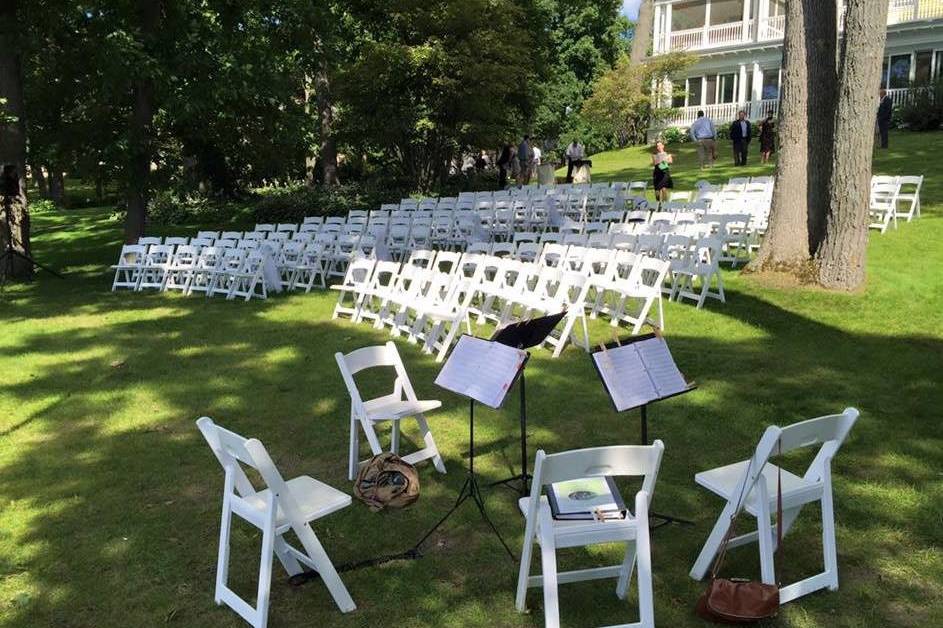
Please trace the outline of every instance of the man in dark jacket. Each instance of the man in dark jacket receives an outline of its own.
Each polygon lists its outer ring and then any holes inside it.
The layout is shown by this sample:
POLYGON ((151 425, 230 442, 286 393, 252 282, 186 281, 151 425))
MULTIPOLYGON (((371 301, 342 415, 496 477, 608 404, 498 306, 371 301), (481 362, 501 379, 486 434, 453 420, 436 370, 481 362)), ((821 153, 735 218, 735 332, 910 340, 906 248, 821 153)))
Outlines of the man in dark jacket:
POLYGON ((893 114, 893 102, 890 96, 888 96, 885 89, 881 89, 879 93, 880 95, 880 102, 877 113, 877 127, 880 138, 880 146, 883 150, 888 148, 888 140, 889 130, 893 114))
POLYGON ((746 165, 749 144, 752 136, 752 126, 749 120, 747 120, 745 111, 740 111, 737 120, 733 122, 730 128, 730 136, 733 146, 735 165, 740 166, 746 165))

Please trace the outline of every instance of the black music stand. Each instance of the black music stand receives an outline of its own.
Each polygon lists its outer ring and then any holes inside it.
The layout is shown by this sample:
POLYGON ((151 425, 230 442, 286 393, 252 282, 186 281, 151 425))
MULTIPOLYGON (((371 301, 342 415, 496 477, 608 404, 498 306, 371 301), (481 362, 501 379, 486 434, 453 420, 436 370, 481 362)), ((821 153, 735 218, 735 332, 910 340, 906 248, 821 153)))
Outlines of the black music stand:
MULTIPOLYGON (((509 325, 497 331, 491 339, 495 342, 520 349, 526 349, 537 346, 543 343, 557 325, 566 315, 566 311, 509 325)), ((529 482, 532 476, 528 471, 526 389, 526 373, 522 368, 519 380, 520 400, 519 417, 520 421, 521 473, 489 484, 489 487, 503 485, 511 487, 511 483, 520 482, 518 493, 525 498, 529 493, 529 482)))
MULTIPOLYGON (((665 394, 655 393, 641 403, 635 403, 627 407, 617 403, 618 393, 610 387, 616 382, 609 382, 596 356, 611 350, 616 351, 640 342, 647 341, 657 338, 663 340, 660 333, 651 333, 612 342, 603 346, 601 350, 593 354, 593 363, 604 385, 617 412, 626 412, 638 408, 640 412, 640 433, 642 445, 650 445, 648 430, 648 405, 654 403, 685 394, 697 388, 695 384, 686 382, 674 363, 669 352, 668 356, 671 360, 671 365, 684 383, 684 387, 665 394)), ((660 521, 651 528, 654 529, 672 523, 677 523, 685 525, 693 525, 693 521, 673 516, 650 511, 649 517, 660 521)))
POLYGON ((497 410, 503 403, 508 391, 522 374, 529 356, 527 352, 510 348, 499 343, 463 335, 454 349, 436 380, 436 384, 467 397, 469 401, 469 459, 466 479, 451 509, 425 533, 413 547, 404 554, 409 558, 421 557, 421 547, 430 536, 464 503, 470 499, 474 501, 482 518, 489 526, 513 561, 518 560, 488 515, 485 506, 483 496, 474 467, 475 450, 474 445, 474 412, 476 400, 497 410), (496 363, 486 354, 490 345, 500 348, 504 356, 511 350, 518 353, 514 371, 509 377, 505 377, 500 390, 482 390, 485 382, 479 379, 471 386, 453 385, 446 375, 450 369, 461 369, 474 373, 480 373, 486 369, 492 373, 496 367, 496 363), (463 343, 486 348, 476 356, 464 351, 463 343), (471 363, 456 365, 454 361, 465 360, 471 354, 471 363))

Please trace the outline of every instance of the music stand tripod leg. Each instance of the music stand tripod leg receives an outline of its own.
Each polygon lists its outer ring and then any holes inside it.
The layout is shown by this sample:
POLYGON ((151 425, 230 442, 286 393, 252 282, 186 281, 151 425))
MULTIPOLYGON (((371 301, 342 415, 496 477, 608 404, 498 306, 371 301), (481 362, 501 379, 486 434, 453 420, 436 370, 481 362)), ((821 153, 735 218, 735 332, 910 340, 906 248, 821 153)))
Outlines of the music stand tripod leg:
POLYGON ((507 486, 513 490, 512 483, 520 483, 517 491, 521 497, 526 497, 529 493, 529 483, 533 476, 528 472, 527 435, 526 393, 525 374, 526 373, 522 372, 519 380, 520 388, 520 409, 519 413, 520 421, 521 471, 520 475, 514 475, 504 479, 493 482, 487 485, 489 488, 499 485, 503 485, 507 486))
MULTIPOLYGON (((693 521, 669 515, 662 514, 653 510, 649 512, 649 518, 660 521, 651 527, 653 530, 668 524, 675 523, 686 525, 694 525, 693 521)), ((647 446, 651 444, 648 439, 648 428, 647 403, 641 407, 641 419, 640 423, 641 435, 641 441, 643 445, 647 446)))

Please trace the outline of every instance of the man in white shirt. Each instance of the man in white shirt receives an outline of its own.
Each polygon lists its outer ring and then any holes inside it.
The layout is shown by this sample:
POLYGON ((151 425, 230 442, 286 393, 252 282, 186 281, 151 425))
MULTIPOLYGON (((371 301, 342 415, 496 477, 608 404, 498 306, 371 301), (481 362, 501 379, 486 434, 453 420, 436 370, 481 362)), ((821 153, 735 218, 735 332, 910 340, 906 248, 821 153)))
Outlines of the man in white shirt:
POLYGON ((582 161, 585 156, 585 150, 582 144, 579 143, 578 139, 574 139, 572 143, 567 147, 565 155, 568 163, 566 183, 572 183, 572 177, 574 166, 574 162, 582 161))
POLYGON ((542 150, 538 146, 534 146, 531 150, 532 150, 532 154, 533 166, 537 168, 542 165, 542 150))
POLYGON ((703 111, 698 111, 697 118, 689 129, 689 133, 696 144, 700 168, 712 167, 716 158, 716 131, 711 119, 706 117, 703 111))

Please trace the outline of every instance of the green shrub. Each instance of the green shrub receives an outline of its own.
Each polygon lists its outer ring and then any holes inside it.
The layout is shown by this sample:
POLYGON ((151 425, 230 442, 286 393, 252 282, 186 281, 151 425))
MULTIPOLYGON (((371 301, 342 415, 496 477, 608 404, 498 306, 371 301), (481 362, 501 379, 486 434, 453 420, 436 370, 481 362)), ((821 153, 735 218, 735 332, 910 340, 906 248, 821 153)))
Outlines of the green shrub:
POLYGON ((382 203, 397 202, 409 194, 396 185, 386 186, 352 183, 327 188, 319 186, 313 187, 302 184, 296 184, 284 187, 260 189, 256 191, 260 198, 253 205, 253 215, 256 223, 298 223, 308 216, 343 216, 353 210, 367 210, 378 209, 382 203))
POLYGON ((54 212, 57 208, 56 204, 51 199, 38 199, 34 200, 29 200, 28 205, 29 214, 35 214, 54 212))
POLYGON ((683 144, 689 140, 689 136, 688 132, 676 127, 671 127, 664 129, 661 133, 661 139, 666 145, 679 144, 683 144))
POLYGON ((183 195, 173 190, 165 190, 156 193, 151 199, 148 205, 148 221, 154 224, 169 225, 176 225, 188 223, 211 224, 225 222, 227 217, 231 217, 235 209, 230 205, 216 201, 200 195, 183 195))
POLYGON ((911 92, 911 96, 907 103, 895 111, 899 115, 900 125, 914 131, 926 131, 939 130, 943 121, 943 82, 939 80, 927 85, 918 87, 911 92))

